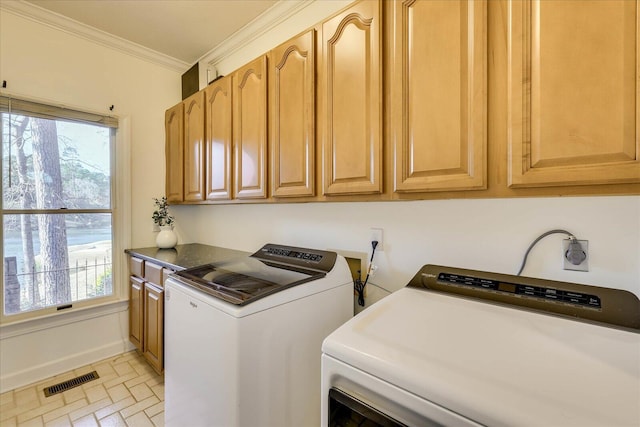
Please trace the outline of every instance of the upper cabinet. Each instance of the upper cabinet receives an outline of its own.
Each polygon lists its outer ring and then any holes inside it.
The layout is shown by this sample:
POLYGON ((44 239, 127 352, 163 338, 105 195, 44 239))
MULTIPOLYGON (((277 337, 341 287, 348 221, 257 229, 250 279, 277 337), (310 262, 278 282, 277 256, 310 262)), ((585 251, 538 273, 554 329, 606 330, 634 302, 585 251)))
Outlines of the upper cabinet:
POLYGON ((484 0, 438 1, 405 0, 393 2, 393 53, 390 83, 391 89, 391 123, 393 147, 394 192, 417 192, 480 189, 486 188, 487 136, 487 58, 486 51, 487 29, 487 6, 484 0))
POLYGON ((167 110, 165 114, 165 133, 166 179, 166 195, 168 202, 183 202, 183 145, 184 137, 183 131, 184 115, 184 106, 182 102, 167 110))
POLYGON ((232 162, 232 105, 231 76, 217 80, 209 85, 205 90, 206 107, 205 112, 205 163, 206 177, 205 184, 207 200, 229 200, 232 196, 232 162))
POLYGON ((640 167, 638 137, 640 110, 638 103, 640 91, 637 60, 639 53, 638 2, 605 0, 582 2, 560 1, 513 1, 509 3, 508 21, 509 52, 508 79, 510 83, 508 105, 509 187, 529 187, 640 182, 640 167))
POLYGON ((235 71, 232 76, 233 92, 233 119, 234 171, 234 196, 239 199, 267 198, 267 192, 267 59, 265 55, 235 71))
POLYGON ((204 130, 205 94, 201 90, 165 112, 165 119, 166 141, 165 145, 166 165, 166 196, 169 203, 196 202, 204 200, 204 130))
POLYGON ((640 0, 595 0, 579 2, 572 0, 359 0, 197 93, 166 111, 167 199, 171 203, 383 200, 621 194, 640 194, 640 66, 640 0))
POLYGON ((184 100, 184 197, 184 202, 195 202, 204 200, 205 189, 204 186, 204 139, 205 99, 205 95, 204 91, 199 91, 184 100))
POLYGON ((269 142, 272 197, 314 196, 315 159, 315 30, 310 30, 273 49, 269 54, 269 123, 270 133, 269 142))
POLYGON ((318 72, 319 122, 322 147, 323 179, 323 194, 328 195, 382 193, 382 145, 383 115, 381 34, 381 1, 361 1, 321 24, 321 61, 318 72))

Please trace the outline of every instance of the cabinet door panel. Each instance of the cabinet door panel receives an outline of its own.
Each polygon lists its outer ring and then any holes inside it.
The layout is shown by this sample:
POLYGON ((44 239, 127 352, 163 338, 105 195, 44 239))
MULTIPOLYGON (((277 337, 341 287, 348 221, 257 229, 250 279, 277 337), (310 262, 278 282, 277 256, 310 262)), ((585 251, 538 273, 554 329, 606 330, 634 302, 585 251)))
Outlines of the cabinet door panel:
POLYGON ((557 1, 533 1, 511 2, 509 6, 510 50, 509 79, 511 83, 509 97, 509 186, 515 187, 598 184, 640 182, 640 168, 638 138, 639 109, 638 64, 638 1, 595 0, 587 2, 557 1))
POLYGON ((269 93, 270 107, 270 144, 272 179, 272 195, 276 197, 299 196, 314 196, 315 146, 315 31, 311 30, 285 43, 270 52, 269 63, 270 71, 269 75, 270 87, 269 93))
POLYGON ((132 276, 130 276, 129 315, 129 337, 131 341, 139 351, 143 351, 144 333, 144 284, 142 280, 132 276))
POLYGON ((166 167, 166 197, 169 202, 183 202, 183 140, 184 136, 183 131, 184 104, 180 103, 165 112, 165 134, 166 140, 165 145, 166 167))
POLYGON ((394 2, 395 56, 391 81, 393 110, 395 175, 394 190, 398 192, 480 189, 486 188, 486 26, 487 14, 485 1, 439 1, 405 0, 394 2), (450 36, 459 33, 459 38, 450 36))
POLYGON ((206 107, 205 131, 206 143, 206 192, 208 200, 229 200, 232 195, 231 182, 232 172, 231 167, 232 145, 232 106, 231 77, 225 77, 211 84, 205 89, 206 107))
POLYGON ((200 91, 183 101, 185 106, 184 113, 184 157, 184 201, 200 201, 204 200, 204 116, 205 104, 204 91, 200 91))
POLYGON ((241 68, 233 74, 233 124, 235 192, 235 197, 241 199, 267 197, 266 174, 267 136, 266 132, 267 94, 267 70, 266 57, 262 57, 241 68))
POLYGON ((163 338, 164 328, 163 324, 164 308, 164 292, 160 289, 147 283, 144 288, 144 322, 145 320, 144 356, 159 373, 163 368, 163 338))
POLYGON ((135 276, 139 278, 144 278, 145 265, 145 261, 139 258, 138 258, 131 256, 129 259, 129 267, 130 275, 135 276))
POLYGON ((381 175, 382 137, 382 90, 381 79, 382 67, 381 56, 380 1, 362 1, 342 13, 322 24, 322 54, 320 95, 322 104, 322 131, 324 182, 324 195, 380 193, 382 189, 381 175))
POLYGON ((162 281, 162 272, 163 268, 161 265, 146 261, 145 264, 144 275, 144 279, 146 282, 150 282, 155 285, 162 287, 163 282, 162 281))

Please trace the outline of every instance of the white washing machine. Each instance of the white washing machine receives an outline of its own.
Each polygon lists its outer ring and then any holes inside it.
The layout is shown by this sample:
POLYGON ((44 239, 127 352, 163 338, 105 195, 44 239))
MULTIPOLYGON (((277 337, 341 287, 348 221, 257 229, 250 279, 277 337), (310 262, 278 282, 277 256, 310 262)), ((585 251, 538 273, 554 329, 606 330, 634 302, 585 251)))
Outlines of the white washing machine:
POLYGON ((330 335, 323 343, 322 368, 322 426, 360 425, 366 420, 368 426, 554 426, 608 426, 640 426, 640 302, 634 294, 621 290, 428 265, 422 268, 407 286, 366 309, 330 335))
POLYGON ((321 344, 328 334, 353 316, 353 283, 346 260, 332 252, 275 245, 267 245, 253 255, 184 270, 171 276, 165 287, 165 422, 167 426, 228 426, 318 426, 320 421, 320 366, 321 344))

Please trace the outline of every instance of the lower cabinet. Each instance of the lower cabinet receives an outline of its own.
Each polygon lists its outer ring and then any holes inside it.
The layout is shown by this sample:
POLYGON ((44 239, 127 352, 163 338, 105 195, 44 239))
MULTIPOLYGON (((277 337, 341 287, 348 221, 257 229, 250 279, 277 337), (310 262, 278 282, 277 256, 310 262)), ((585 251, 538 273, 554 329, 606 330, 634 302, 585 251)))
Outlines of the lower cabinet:
POLYGON ((150 283, 145 283, 144 294, 144 309, 145 335, 143 355, 152 366, 160 373, 163 368, 163 363, 164 307, 163 303, 164 297, 164 291, 150 283))
POLYGON ((130 281, 129 324, 129 339, 136 347, 138 351, 142 352, 144 332, 144 314, 143 310, 144 304, 143 299, 144 301, 144 281, 134 276, 130 276, 130 281))
POLYGON ((148 362, 158 373, 162 373, 164 364, 164 280, 171 271, 159 265, 132 257, 130 261, 130 292, 129 315, 129 339, 148 362))

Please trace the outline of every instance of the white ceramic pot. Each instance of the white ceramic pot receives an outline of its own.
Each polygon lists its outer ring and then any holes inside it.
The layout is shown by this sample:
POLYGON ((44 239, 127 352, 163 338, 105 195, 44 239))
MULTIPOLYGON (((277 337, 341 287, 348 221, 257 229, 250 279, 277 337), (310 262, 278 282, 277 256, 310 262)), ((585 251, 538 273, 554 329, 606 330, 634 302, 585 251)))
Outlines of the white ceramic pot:
POLYGON ((158 248, 162 248, 164 249, 169 248, 173 248, 177 243, 177 236, 173 230, 173 226, 170 225, 166 226, 160 226, 160 231, 156 238, 156 244, 158 248))

